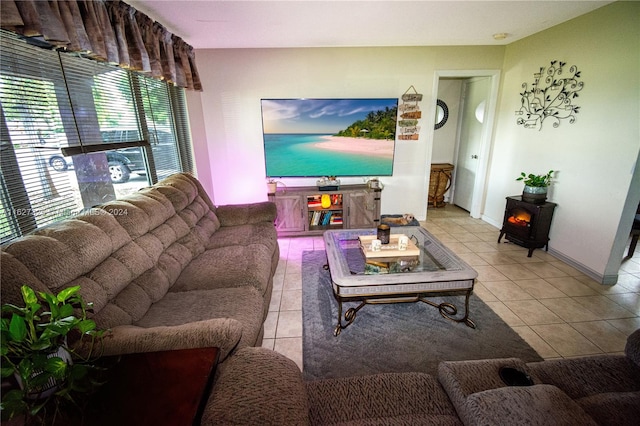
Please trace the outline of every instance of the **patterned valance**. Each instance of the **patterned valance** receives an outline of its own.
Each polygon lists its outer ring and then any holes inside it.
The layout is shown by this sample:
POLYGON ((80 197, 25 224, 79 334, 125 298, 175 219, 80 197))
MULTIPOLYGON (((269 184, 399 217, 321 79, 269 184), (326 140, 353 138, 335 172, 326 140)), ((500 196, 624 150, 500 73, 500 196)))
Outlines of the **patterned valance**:
POLYGON ((61 49, 80 53, 94 59, 111 63, 126 68, 146 73, 156 78, 163 79, 181 87, 201 91, 202 87, 197 71, 193 48, 179 37, 169 32, 162 25, 125 3, 118 0, 2 0, 0 11, 0 20, 1 28, 19 34, 44 47, 61 49))

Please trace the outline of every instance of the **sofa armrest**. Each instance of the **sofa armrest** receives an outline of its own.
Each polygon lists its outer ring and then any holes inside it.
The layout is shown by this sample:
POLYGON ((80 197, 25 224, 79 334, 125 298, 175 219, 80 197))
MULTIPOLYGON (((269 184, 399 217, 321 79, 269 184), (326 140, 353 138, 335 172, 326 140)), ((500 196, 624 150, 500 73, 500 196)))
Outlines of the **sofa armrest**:
POLYGON ((274 222, 277 215, 277 211, 275 203, 266 201, 268 202, 260 202, 256 203, 218 206, 215 212, 222 226, 233 226, 256 223, 263 222, 274 222))
POLYGON ((546 426, 547 425, 598 425, 595 421, 575 402, 559 389, 551 385, 534 385, 532 386, 514 386, 488 390, 470 395, 466 402, 467 417, 473 425, 522 424, 546 426))
POLYGON ((293 361, 274 351, 260 347, 244 347, 235 352, 224 364, 220 364, 211 395, 203 412, 202 421, 203 425, 304 425, 309 423, 309 414, 307 394, 301 371, 293 361))
MULTIPOLYGON (((200 321, 176 326, 162 326, 146 328, 131 325, 119 326, 112 329, 105 336, 100 347, 95 347, 94 352, 106 356, 135 353, 208 347, 215 347, 219 348, 220 363, 235 349, 242 335, 242 325, 237 320, 228 318, 220 318, 200 321)), ((81 348, 86 354, 86 344, 81 348)))
POLYGON ((625 348, 625 353, 628 358, 633 361, 636 365, 640 367, 640 329, 638 329, 628 337, 627 342, 625 348))

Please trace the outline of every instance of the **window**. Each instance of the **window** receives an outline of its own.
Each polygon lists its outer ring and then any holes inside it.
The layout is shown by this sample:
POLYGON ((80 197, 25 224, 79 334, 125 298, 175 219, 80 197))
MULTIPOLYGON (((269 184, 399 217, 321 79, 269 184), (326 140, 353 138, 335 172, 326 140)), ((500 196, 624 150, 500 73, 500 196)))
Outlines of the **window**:
POLYGON ((32 46, 9 33, 0 32, 0 167, 0 237, 3 242, 19 236, 36 228, 76 214, 84 209, 124 196, 179 171, 193 171, 190 143, 183 89, 139 74, 67 53, 51 51, 32 46))

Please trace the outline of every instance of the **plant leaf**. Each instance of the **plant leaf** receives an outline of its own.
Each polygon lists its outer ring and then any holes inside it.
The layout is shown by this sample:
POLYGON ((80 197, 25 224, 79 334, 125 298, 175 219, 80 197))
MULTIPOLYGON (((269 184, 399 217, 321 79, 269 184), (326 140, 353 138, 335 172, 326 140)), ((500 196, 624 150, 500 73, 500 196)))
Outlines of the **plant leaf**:
POLYGON ((21 290, 23 299, 27 305, 35 303, 39 302, 38 301, 35 291, 29 287, 25 285, 21 287, 21 290))
POLYGON ((81 321, 78 325, 78 330, 79 328, 80 332, 84 334, 95 329, 96 325, 94 321, 89 319, 81 321))
POLYGON ((27 333, 27 329, 25 321, 23 317, 18 316, 14 314, 11 319, 9 326, 9 334, 12 340, 18 342, 22 342, 26 339, 27 333))
POLYGON ((14 372, 14 370, 12 367, 8 367, 4 366, 0 368, 1 376, 2 378, 6 378, 11 376, 14 372))
POLYGON ((68 365, 62 358, 56 356, 56 357, 47 358, 47 362, 44 368, 46 372, 50 373, 53 376, 59 379, 61 379, 65 377, 66 370, 68 365))
POLYGON ((58 302, 64 302, 70 297, 78 293, 80 289, 80 286, 75 286, 64 289, 58 293, 57 298, 58 302))
POLYGON ((71 316, 74 314, 73 310, 73 306, 66 304, 61 306, 58 313, 59 317, 63 317, 62 318, 71 316))

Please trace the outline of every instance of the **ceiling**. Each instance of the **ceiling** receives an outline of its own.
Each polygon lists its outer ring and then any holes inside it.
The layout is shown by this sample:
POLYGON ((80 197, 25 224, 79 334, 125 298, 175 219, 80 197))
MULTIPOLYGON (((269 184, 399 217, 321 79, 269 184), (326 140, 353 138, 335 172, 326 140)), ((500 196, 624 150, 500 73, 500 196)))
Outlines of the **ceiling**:
POLYGON ((241 0, 132 0, 127 3, 159 22, 197 49, 218 48, 342 47, 401 46, 497 45, 510 43, 601 7, 613 1, 540 0, 518 1, 453 0, 445 1, 358 0, 352 1, 328 0, 249 1, 241 0), (493 37, 497 33, 507 33, 506 39, 496 41, 493 37))

